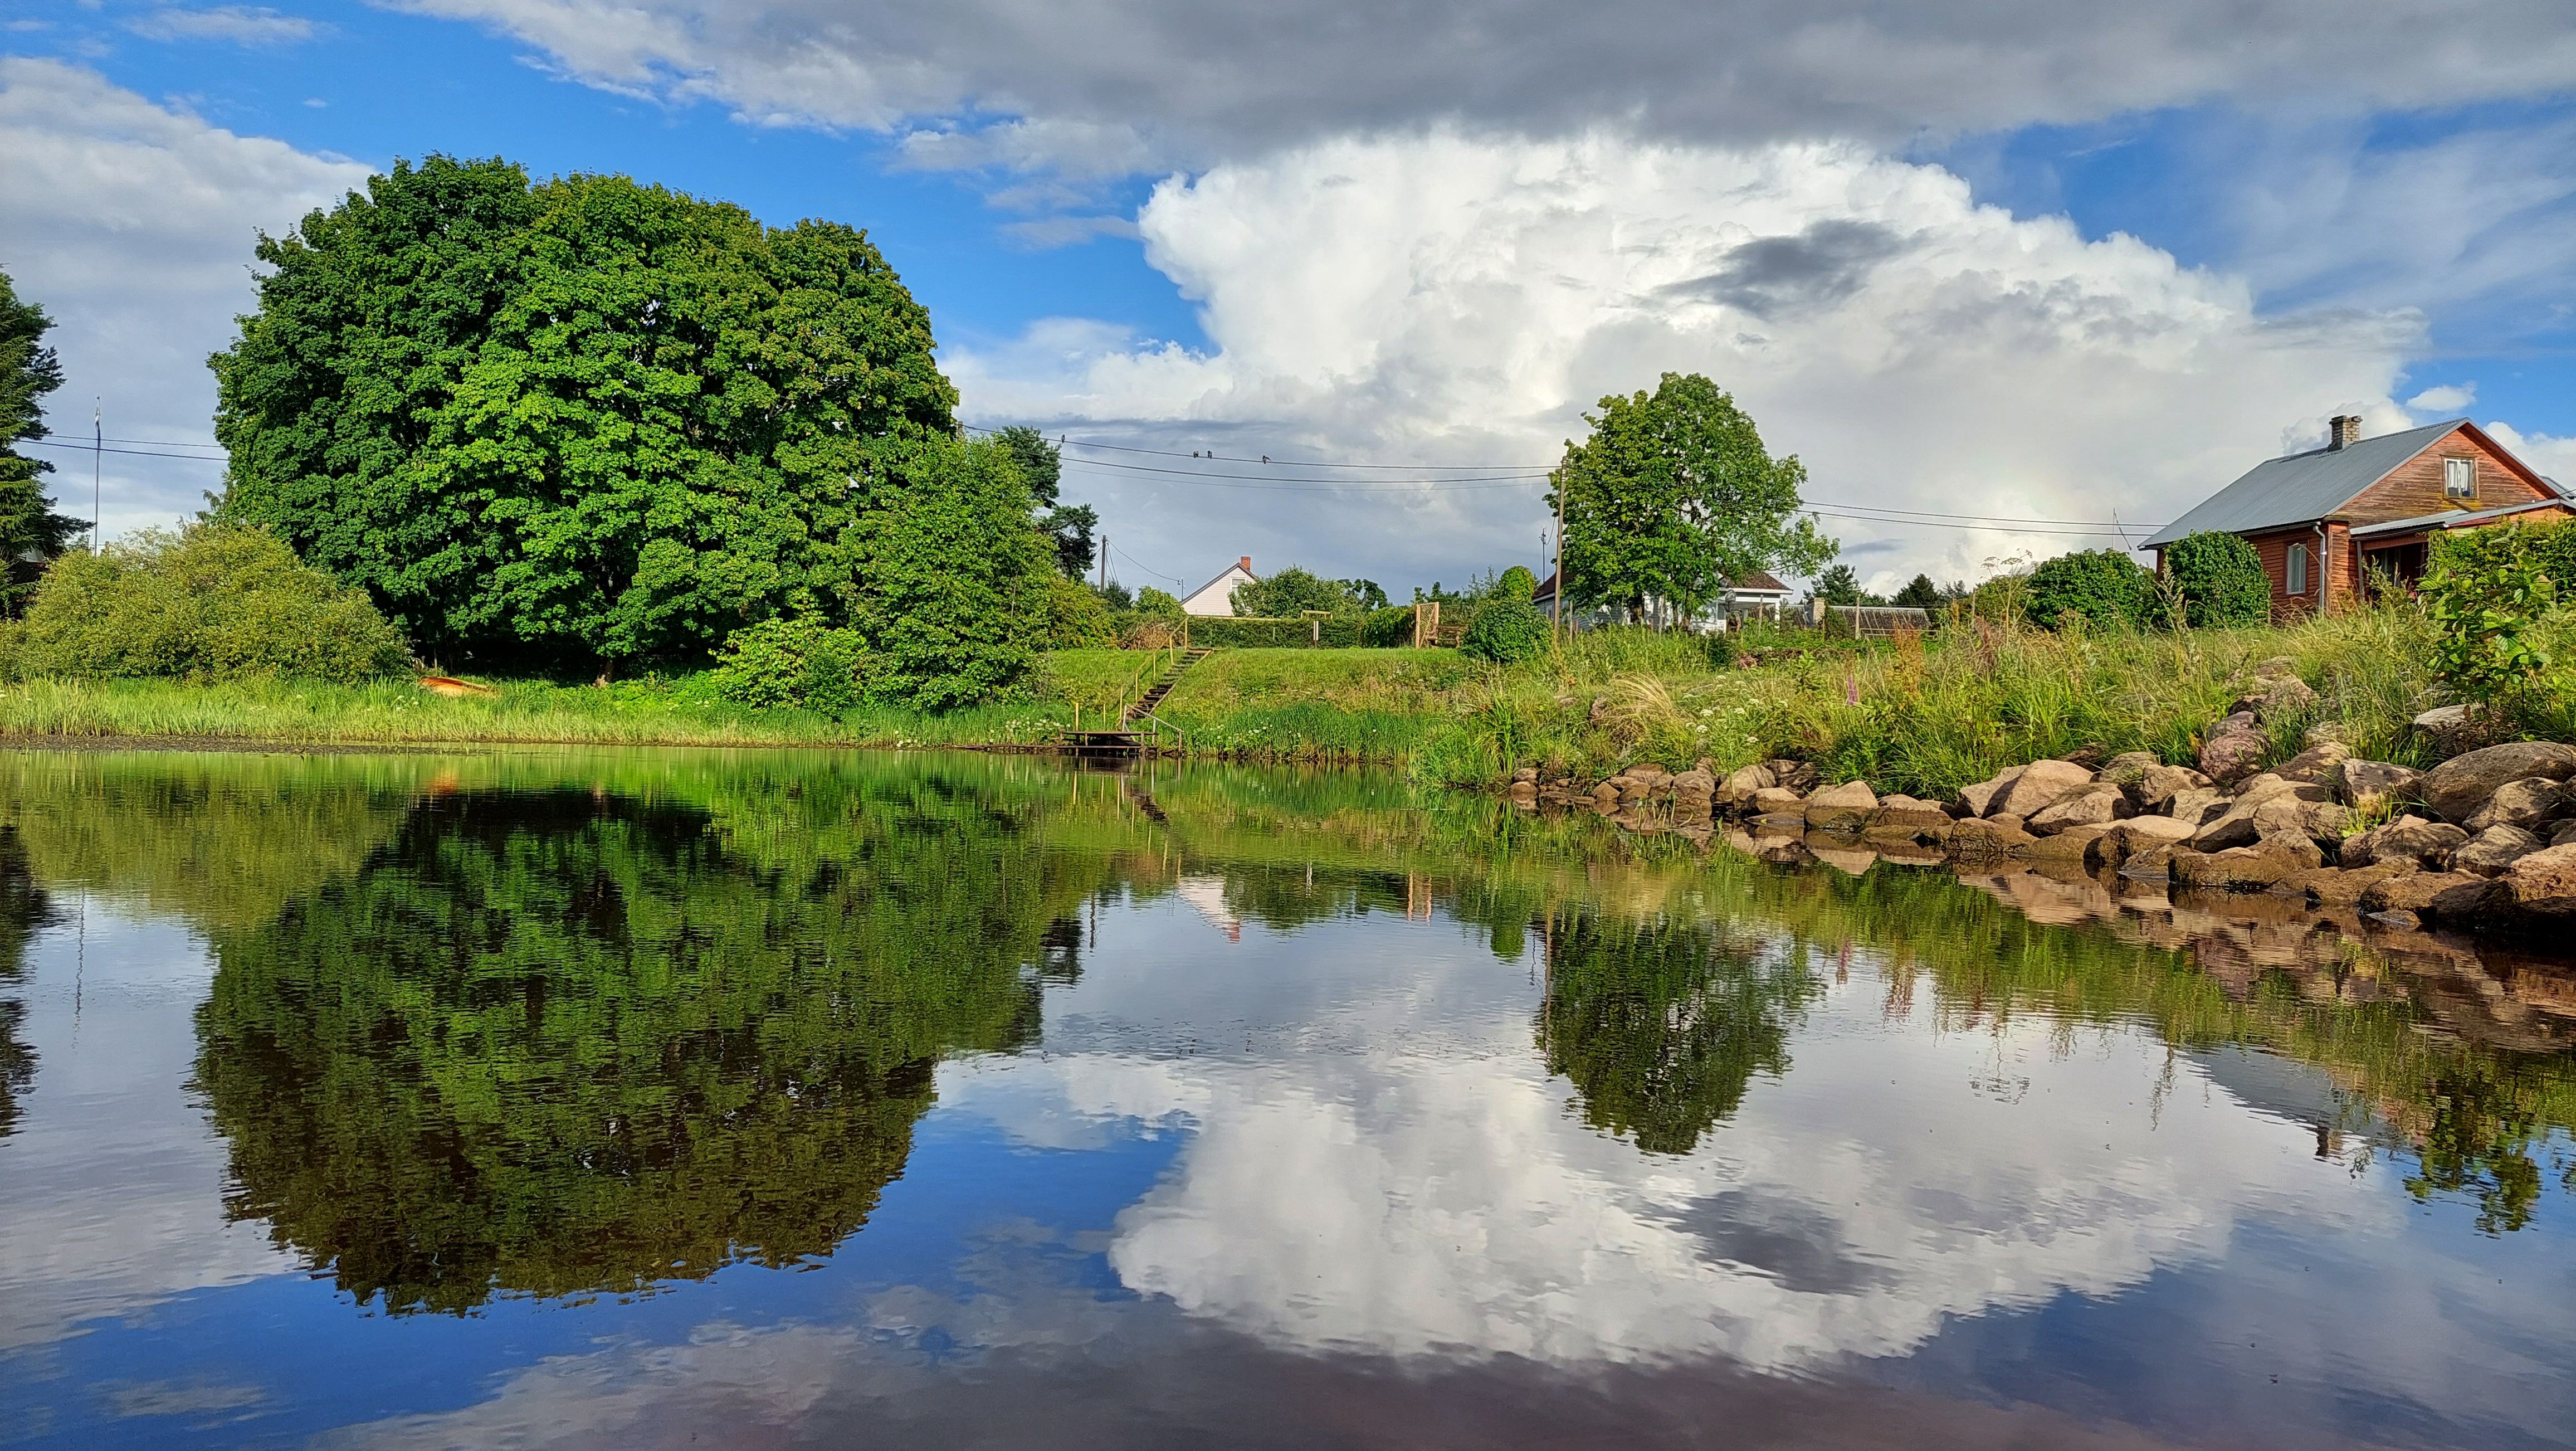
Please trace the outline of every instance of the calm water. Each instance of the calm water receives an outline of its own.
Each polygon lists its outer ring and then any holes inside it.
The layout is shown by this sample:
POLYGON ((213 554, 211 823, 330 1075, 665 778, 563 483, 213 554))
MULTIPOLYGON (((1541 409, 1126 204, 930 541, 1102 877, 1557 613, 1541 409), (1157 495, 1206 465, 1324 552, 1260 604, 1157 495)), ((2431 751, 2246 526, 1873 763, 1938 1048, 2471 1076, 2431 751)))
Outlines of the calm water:
POLYGON ((1399 782, 1205 769, 1120 779, 1023 759, 622 753, 450 758, 0 754, 0 1442, 52 1446, 923 1446, 2560 1445, 2576 1440, 2576 979, 2543 964, 2170 905, 2031 875, 1973 881, 1894 863, 1778 866, 1726 849, 1414 803, 1399 782))

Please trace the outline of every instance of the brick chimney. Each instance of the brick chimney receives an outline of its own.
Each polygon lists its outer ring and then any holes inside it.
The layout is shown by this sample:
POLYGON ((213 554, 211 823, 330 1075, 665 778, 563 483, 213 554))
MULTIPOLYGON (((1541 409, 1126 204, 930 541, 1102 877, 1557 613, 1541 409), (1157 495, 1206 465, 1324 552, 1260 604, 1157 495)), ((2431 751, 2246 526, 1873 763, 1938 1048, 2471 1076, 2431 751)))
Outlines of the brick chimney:
POLYGON ((2329 419, 2328 451, 2339 451, 2361 440, 2361 419, 2355 415, 2339 415, 2329 419))
POLYGON ((1247 574, 1252 574, 1252 562, 1249 556, 1239 557, 1239 567, 1247 574))

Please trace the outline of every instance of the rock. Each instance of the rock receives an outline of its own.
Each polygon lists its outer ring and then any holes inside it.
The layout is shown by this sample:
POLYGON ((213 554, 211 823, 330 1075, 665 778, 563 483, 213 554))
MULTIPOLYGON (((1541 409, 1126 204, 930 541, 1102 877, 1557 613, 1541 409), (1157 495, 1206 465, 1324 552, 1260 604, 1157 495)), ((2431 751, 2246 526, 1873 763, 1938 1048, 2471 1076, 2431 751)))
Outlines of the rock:
POLYGON ((2084 824, 2066 827, 2055 834, 2038 838, 2020 850, 2020 855, 2036 864, 2061 863, 2082 866, 2089 858, 2091 845, 2112 828, 2104 824, 2084 824))
POLYGON ((2171 881, 2171 861, 2178 853, 2188 849, 2170 844, 2142 845, 2132 852, 2116 867, 2121 876, 2142 882, 2167 883, 2171 881))
POLYGON ((2285 780, 2298 783, 2335 785, 2340 779, 2340 768, 2350 753, 2340 743, 2329 743, 2310 748, 2273 767, 2271 772, 2285 780))
POLYGON ((2243 891, 2265 891, 2293 876, 2315 870, 2322 862, 2312 845, 2303 854, 2291 842, 2275 840, 2211 853, 2177 849, 2170 862, 2170 876, 2174 884, 2208 890, 2243 891))
POLYGON ((2008 856, 2033 844, 2037 840, 2021 829, 2017 822, 2007 823, 1993 819, 1968 818, 1955 823, 1949 845, 1953 856, 1975 860, 1982 860, 2008 856))
POLYGON ((1749 806, 1753 814, 1769 817, 1787 817, 1797 819, 1803 828, 1805 803, 1796 791, 1783 787, 1769 787, 1756 791, 1749 800, 1749 806))
POLYGON ((2348 754, 2350 743, 2347 738, 2347 729, 2343 723, 2330 721, 2310 726, 2302 734, 2301 747, 2310 748, 2330 744, 2345 746, 2348 754))
POLYGON ((2482 877, 2450 872, 2418 872, 2397 874, 2373 884, 2363 892, 2357 905, 2367 914, 2406 912, 2425 920, 2472 915, 2500 890, 2499 884, 2482 877))
POLYGON ((1539 789, 1534 781, 1514 780, 1507 789, 1507 794, 1512 801, 1533 803, 1538 799, 1539 789))
POLYGON ((2062 797, 2030 817, 2027 829, 2036 835, 2047 836, 2075 827, 2100 825, 2104 827, 2133 813, 2125 794, 2115 783, 2098 782, 2062 797))
POLYGON ((2557 824, 2550 839, 2550 847, 2556 847, 2576 844, 2576 820, 2557 824))
POLYGON ((1817 769, 1810 763, 1784 759, 1776 759, 1763 763, 1775 778, 1775 784, 1786 789, 1803 792, 1813 787, 1818 779, 1817 769))
POLYGON ((2420 795, 2421 774, 2411 769, 2387 763, 2348 758, 2342 765, 2337 779, 2342 800, 2359 810, 2415 803, 2420 795))
POLYGON ((2201 824, 2187 842, 2190 849, 2203 854, 2251 846, 2263 838, 2254 816, 2262 803, 2237 803, 2201 824))
POLYGON ((1672 818, 1678 823, 1704 823, 1713 816, 1713 804, 1710 796, 1694 793, 1676 794, 1671 806, 1672 818))
POLYGON ((1671 779, 1672 773, 1658 764, 1647 762, 1630 765, 1620 774, 1632 780, 1649 784, 1659 784, 1671 779))
POLYGON ((2461 824, 2474 835, 2500 824, 2535 831, 2569 814, 2570 801, 2576 797, 2568 787, 2540 775, 2506 782, 2461 824))
POLYGON ((1750 801, 1755 792, 1776 786, 1776 779, 1767 768, 1757 765, 1740 768, 1729 773, 1713 797, 1719 805, 1732 806, 1750 801))
POLYGON ((2191 768, 2157 765, 2144 772, 2133 793, 2140 806, 2153 809, 2171 801, 2182 791, 2210 788, 2213 784, 2205 774, 2191 768))
POLYGON ((1713 774, 1705 768, 1695 767, 1673 777, 1670 784, 1677 796, 1713 797, 1718 785, 1713 774))
POLYGON ((2282 721, 2314 709, 2320 698, 2317 692, 2302 679, 2293 674, 2285 674, 2277 678, 2261 699, 2256 711, 2266 724, 2282 721))
POLYGON ((1954 821, 1943 807, 1902 795, 1883 798, 1864 831, 1871 838, 1939 842, 1948 841, 1954 821))
POLYGON ((2092 784, 2093 772, 2082 766, 2065 760, 2040 760, 2026 766, 2011 784, 1992 801, 1987 815, 2011 815, 2026 818, 2078 789, 2092 784))
POLYGON ((2018 766, 2006 769, 1990 779, 1961 788, 1957 799, 1966 817, 1983 817, 1989 815, 1993 804, 2019 777, 2025 768, 2018 766))
POLYGON ((2471 751, 2437 765, 2423 780, 2424 802, 2437 817, 2455 822, 2464 820, 2508 782, 2535 777, 2561 782, 2576 774, 2576 748, 2552 742, 2514 742, 2471 751))
POLYGON ((1878 859, 1878 854, 1871 850, 1853 847, 1847 839, 1811 835, 1806 843, 1809 852, 1814 858, 1851 876, 1862 876, 1878 859))
POLYGON ((2337 804, 2308 801, 2288 793, 2267 798, 2254 806, 2252 818, 2256 834, 2265 838, 2293 835, 2303 837, 2321 847, 2338 847, 2350 825, 2351 811, 2337 804))
POLYGON ((1859 832, 1879 807, 1878 797, 1866 781, 1854 781, 1815 791, 1806 801, 1806 819, 1811 829, 1830 831, 1859 832))
POLYGON ((1615 810, 1620 802, 1621 787, 1611 781, 1604 781, 1593 788, 1591 795, 1596 809, 1608 813, 1615 810))
POLYGON ((2267 681, 2295 673, 2296 662, 2294 657, 2284 655, 2266 658, 2253 666, 2253 673, 2257 680, 2267 681))
POLYGON ((1519 768, 1512 773, 1510 780, 1513 784, 1530 784, 1535 786, 1539 778, 1539 771, 1535 766, 1519 768))
POLYGON ((2141 816, 2119 822, 2092 839, 2086 858, 2088 864, 2101 868, 2125 870, 2128 863, 2146 852, 2174 847, 2186 837, 2190 829, 2163 817, 2141 816))
POLYGON ((2556 845, 2518 858, 2498 879, 2504 907, 2525 919, 2526 926, 2538 923, 2563 924, 2576 917, 2576 843, 2556 845))
POLYGON ((2329 786, 2291 781, 2271 772, 2262 772, 2239 782, 2234 789, 2233 798, 2237 804, 2253 805, 2278 796, 2291 796, 2304 801, 2326 802, 2334 800, 2334 791, 2329 786))
POLYGON ((2382 880, 2415 871, 2411 864, 2391 863, 2352 869, 2323 868, 2283 881, 2282 888, 2302 892, 2313 905, 2333 907, 2355 907, 2369 887, 2382 880))
POLYGON ((2455 736, 2467 732, 2477 724, 2475 707, 2471 704, 2454 704, 2431 709, 2417 715, 2411 722, 2416 729, 2437 736, 2455 736))
POLYGON ((2178 792, 2169 803, 2168 814, 2171 818, 2198 827, 2223 812, 2233 804, 2223 792, 2207 787, 2196 787, 2178 792))
POLYGON ((2486 828, 2451 853, 2453 870, 2485 877, 2497 877, 2519 859, 2542 849, 2543 844, 2537 836, 2517 826, 2500 824, 2486 828))
POLYGON ((2125 791, 2133 791, 2140 786, 2149 770, 2165 769, 2153 754, 2145 751, 2123 752, 2111 758, 2097 774, 2096 781, 2109 783, 2121 787, 2125 791))
POLYGON ((2220 784, 2230 783, 2256 772, 2269 748, 2268 738, 2250 726, 2214 734, 2205 742, 2199 755, 2199 766, 2202 772, 2220 784))
POLYGON ((2410 815, 2387 824, 2368 834, 2375 838, 2369 855, 2373 861, 2404 860, 2435 871, 2447 869, 2451 853, 2468 839, 2467 833, 2458 827, 2410 815))

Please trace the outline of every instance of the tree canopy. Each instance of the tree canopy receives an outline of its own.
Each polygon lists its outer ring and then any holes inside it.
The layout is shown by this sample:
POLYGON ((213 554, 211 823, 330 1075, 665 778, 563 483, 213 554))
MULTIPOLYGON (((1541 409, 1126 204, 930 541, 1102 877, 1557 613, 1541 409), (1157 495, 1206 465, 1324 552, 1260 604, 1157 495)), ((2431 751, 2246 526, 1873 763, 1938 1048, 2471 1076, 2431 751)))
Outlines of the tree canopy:
POLYGON ((63 376, 55 351, 42 343, 52 321, 39 305, 19 299, 7 274, 0 271, 0 561, 0 610, 13 616, 21 610, 45 562, 60 555, 87 522, 58 514, 43 487, 43 476, 53 470, 50 462, 21 455, 14 445, 43 438, 47 431, 41 401, 61 386, 63 376))
POLYGON ((1361 579, 1330 580, 1294 564, 1267 577, 1238 586, 1231 597, 1235 616, 1255 618, 1293 618, 1309 610, 1340 614, 1386 607, 1385 591, 1373 581, 1361 579))
POLYGON ((1066 505, 1061 500, 1061 455, 1058 447, 1032 426, 1016 426, 999 430, 995 436, 1009 451, 1024 477, 1038 513, 1037 526, 1053 547, 1058 568, 1069 578, 1084 579, 1098 557, 1094 535, 1098 521, 1096 509, 1086 505, 1066 505))
MULTIPOLYGON (((310 563, 365 588, 427 657, 563 671, 702 659, 734 630, 809 597, 830 616, 885 622, 902 611, 872 590, 892 586, 917 600, 918 560, 884 560, 876 551, 917 543, 927 514, 964 507, 1017 508, 1010 526, 1029 536, 1029 488, 1007 451, 954 440, 954 389, 934 364, 931 322, 863 232, 824 220, 768 229, 742 209, 611 176, 569 175, 533 185, 517 164, 435 157, 395 169, 256 249, 268 270, 233 347, 217 355, 218 435, 231 454, 220 517, 268 526, 310 563)), ((975 607, 1009 595, 981 572, 943 593, 951 606, 975 607)), ((966 673, 982 686, 1009 672, 988 659, 966 673)))
POLYGON ((1757 569, 1810 573, 1831 558, 1838 547, 1800 513, 1804 468, 1794 455, 1773 459, 1753 422, 1724 391, 1702 375, 1666 373, 1654 393, 1604 397, 1587 441, 1568 444, 1548 501, 1552 508, 1563 494, 1565 591, 1577 605, 1616 604, 1641 622, 1649 599, 1660 599, 1693 614, 1717 597, 1730 579, 1757 569))

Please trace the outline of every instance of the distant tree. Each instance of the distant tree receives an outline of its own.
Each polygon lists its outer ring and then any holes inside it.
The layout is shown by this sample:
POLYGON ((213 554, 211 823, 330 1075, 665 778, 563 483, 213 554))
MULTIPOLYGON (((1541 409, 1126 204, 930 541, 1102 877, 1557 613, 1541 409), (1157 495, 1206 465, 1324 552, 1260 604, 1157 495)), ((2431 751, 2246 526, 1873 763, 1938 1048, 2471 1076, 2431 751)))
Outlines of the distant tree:
POLYGON ((2166 571, 2182 603, 2186 622, 2196 628, 2262 624, 2270 618, 2271 584, 2257 549, 2239 535, 2206 530, 2187 536, 2165 550, 2166 571))
POLYGON ((1856 573, 1850 565, 1836 564, 1816 576, 1810 586, 1808 597, 1811 601, 1820 600, 1829 605, 1856 606, 1862 604, 1864 597, 1856 573))
POLYGON ((1140 614, 1157 619, 1178 620, 1184 612, 1179 600, 1174 596, 1155 587, 1147 586, 1138 590, 1134 606, 1140 614))
POLYGON ((1948 598, 1927 574, 1918 573, 1893 599, 1893 605, 1936 612, 1943 608, 1948 598))
POLYGON ((2152 579, 2125 551, 2107 549, 2069 553, 2043 562, 2028 576, 2025 606, 2030 623, 2053 628, 2070 612, 2100 627, 2132 626, 2146 621, 2152 593, 2152 579))
POLYGON ((1098 592, 1103 602, 1114 611, 1124 612, 1136 608, 1136 601, 1133 595, 1121 581, 1111 580, 1099 588, 1098 592))
POLYGON ((1772 459, 1751 419, 1705 376, 1666 373, 1655 393, 1604 397, 1587 441, 1568 445, 1548 499, 1551 508, 1563 494, 1565 587, 1571 602, 1585 606, 1610 601, 1642 623, 1649 599, 1662 599, 1692 615, 1721 592, 1727 579, 1759 569, 1811 573, 1837 550, 1800 511, 1804 468, 1794 456, 1772 459))
POLYGON ((42 344, 52 322, 40 306, 19 299, 7 274, 0 271, 0 612, 12 617, 20 614, 46 564, 61 554, 88 522, 56 513, 41 481, 53 466, 45 460, 23 456, 14 445, 45 437, 42 398, 60 388, 63 378, 55 350, 42 344))
POLYGON ((1495 598, 1515 598, 1525 600, 1532 599, 1538 581, 1533 572, 1524 566, 1514 565, 1504 571, 1498 579, 1492 592, 1495 598))
MULTIPOLYGON (((566 176, 534 185, 514 163, 437 158, 404 164, 255 250, 266 271, 235 345, 215 357, 218 435, 231 455, 218 517, 271 528, 307 562, 363 587, 430 657, 587 675, 645 662, 699 663, 740 625, 781 612, 803 591, 837 613, 852 609, 854 580, 904 578, 906 563, 870 558, 867 543, 906 534, 864 523, 871 512, 918 500, 924 460, 964 465, 976 455, 920 443, 953 434, 954 389, 935 367, 930 319, 861 231, 820 220, 772 230, 741 209, 610 176, 566 176)), ((968 635, 1009 634, 1008 622, 984 619, 968 635)), ((1033 539, 1025 482, 1016 528, 1033 539)))
POLYGON ((1355 578, 1335 581, 1354 608, 1370 612, 1387 608, 1389 601, 1384 589, 1373 580, 1355 578))
POLYGON ((1291 618, 1310 610, 1337 614, 1362 609, 1361 597, 1353 586, 1364 586, 1383 602, 1383 593, 1373 582, 1328 580, 1300 566, 1290 566, 1262 579, 1238 586, 1231 597, 1236 616, 1258 618, 1291 618))
POLYGON ((1037 529, 1051 540, 1059 569, 1070 578, 1084 579, 1097 561, 1095 533, 1099 517, 1093 507, 1061 503, 1061 458, 1059 448, 1034 427, 1016 426, 1000 430, 995 438, 1008 448, 1020 467, 1035 503, 1037 529))

